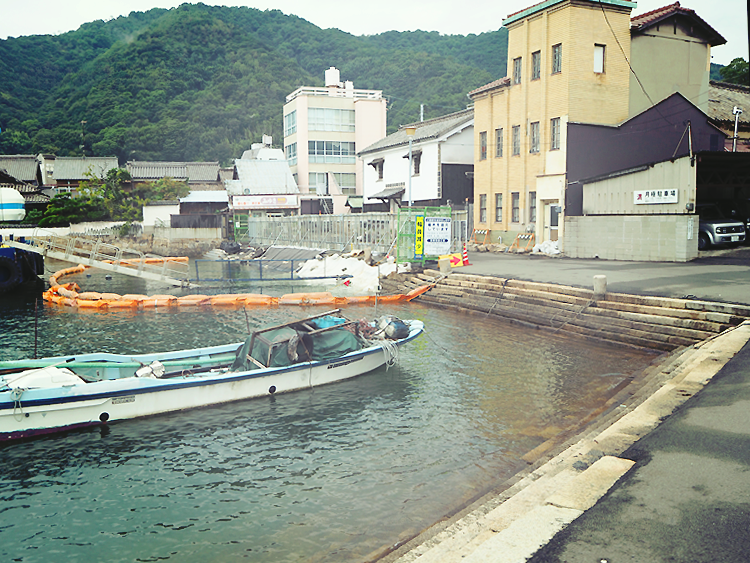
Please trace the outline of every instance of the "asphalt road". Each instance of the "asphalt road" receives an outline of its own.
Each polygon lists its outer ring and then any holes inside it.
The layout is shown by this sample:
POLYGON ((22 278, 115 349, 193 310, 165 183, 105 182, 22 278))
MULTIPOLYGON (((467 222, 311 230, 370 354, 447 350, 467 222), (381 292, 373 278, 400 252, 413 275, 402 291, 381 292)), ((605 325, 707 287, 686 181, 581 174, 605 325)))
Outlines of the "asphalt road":
POLYGON ((707 385, 652 432, 637 442, 620 457, 635 461, 633 468, 595 505, 559 533, 530 559, 529 563, 617 563, 628 562, 651 563, 736 563, 750 561, 750 343, 748 343, 707 385))
POLYGON ((608 291, 612 292, 680 298, 690 298, 729 303, 750 304, 750 247, 740 247, 735 249, 702 252, 700 258, 687 263, 647 262, 632 262, 592 259, 588 260, 538 255, 520 255, 500 253, 469 252, 470 265, 457 268, 457 273, 483 274, 522 280, 566 285, 592 289, 594 275, 607 275, 608 291))

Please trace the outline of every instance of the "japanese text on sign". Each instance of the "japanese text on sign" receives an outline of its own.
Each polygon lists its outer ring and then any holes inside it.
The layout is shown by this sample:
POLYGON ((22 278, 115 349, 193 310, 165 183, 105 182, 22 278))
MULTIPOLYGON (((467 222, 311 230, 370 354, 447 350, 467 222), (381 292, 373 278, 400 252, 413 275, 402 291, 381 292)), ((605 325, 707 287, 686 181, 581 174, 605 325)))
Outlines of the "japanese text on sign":
POLYGON ((438 256, 450 253, 451 231, 451 218, 447 217, 425 217, 424 234, 424 253, 428 256, 438 256))
POLYGON ((423 259, 425 250, 424 241, 425 219, 423 215, 418 215, 414 218, 416 222, 415 227, 415 259, 423 259))
POLYGON ((634 191, 634 205, 647 204, 678 203, 678 189, 665 189, 663 190, 656 190, 634 191))

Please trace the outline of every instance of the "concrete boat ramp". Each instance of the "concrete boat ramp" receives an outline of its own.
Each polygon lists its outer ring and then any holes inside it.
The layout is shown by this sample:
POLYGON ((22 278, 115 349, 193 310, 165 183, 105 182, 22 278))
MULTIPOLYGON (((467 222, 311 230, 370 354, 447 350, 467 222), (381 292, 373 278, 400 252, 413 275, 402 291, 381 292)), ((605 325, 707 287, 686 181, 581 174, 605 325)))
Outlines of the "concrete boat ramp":
MULTIPOLYGON (((470 267, 446 276, 431 271, 395 282, 407 288, 431 277, 437 285, 420 299, 471 310, 554 331, 559 329, 626 345, 650 347, 665 351, 661 359, 616 391, 598 413, 571 430, 543 444, 525 456, 529 466, 457 514, 429 528, 416 537, 371 556, 371 560, 399 563, 498 563, 515 562, 550 563, 574 562, 615 563, 622 561, 706 562, 747 560, 750 547, 750 406, 750 291, 741 304, 626 294, 593 297, 593 289, 549 284, 556 268, 574 270, 572 261, 548 259, 535 276, 546 283, 504 279, 505 257, 496 257, 492 266, 485 262, 483 275, 473 275, 470 267)), ((633 282, 656 293, 667 268, 649 268, 654 279, 633 276, 633 282)), ((704 264, 680 265, 681 271, 694 266, 695 286, 683 292, 694 295, 710 285, 698 271, 704 264)), ((589 262, 583 266, 603 275, 623 269, 623 263, 589 262)), ((727 291, 727 286, 717 279, 717 291, 727 291)), ((741 263, 734 265, 739 273, 748 268, 741 263)))

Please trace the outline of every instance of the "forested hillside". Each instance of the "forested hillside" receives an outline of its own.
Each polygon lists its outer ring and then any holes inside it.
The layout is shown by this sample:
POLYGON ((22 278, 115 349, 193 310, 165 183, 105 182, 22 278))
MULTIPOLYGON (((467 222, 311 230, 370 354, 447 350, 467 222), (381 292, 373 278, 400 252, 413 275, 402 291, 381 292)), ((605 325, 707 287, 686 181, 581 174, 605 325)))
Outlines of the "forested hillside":
POLYGON ((323 30, 302 19, 275 11, 187 4, 171 10, 155 9, 105 22, 93 22, 64 35, 13 38, 0 41, 0 154, 54 153, 58 155, 116 155, 121 160, 217 160, 227 164, 265 134, 272 134, 277 145, 282 143, 282 108, 286 95, 300 86, 323 86, 324 70, 333 65, 340 69, 342 79, 354 81, 355 88, 380 89, 389 100, 388 131, 419 118, 420 104, 424 104, 426 119, 466 108, 468 91, 505 75, 507 30, 468 36, 448 36, 424 32, 388 32, 380 35, 356 37, 334 29, 323 30))

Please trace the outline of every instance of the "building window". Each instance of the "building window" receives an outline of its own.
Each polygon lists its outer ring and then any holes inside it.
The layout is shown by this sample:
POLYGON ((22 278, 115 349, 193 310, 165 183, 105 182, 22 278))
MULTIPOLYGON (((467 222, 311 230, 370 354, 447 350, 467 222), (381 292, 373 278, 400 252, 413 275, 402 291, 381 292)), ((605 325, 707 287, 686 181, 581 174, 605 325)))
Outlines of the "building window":
POLYGON ((530 145, 530 153, 540 153, 540 122, 534 122, 530 124, 530 134, 531 138, 530 145))
POLYGON ((284 115, 284 138, 297 132, 296 109, 288 114, 284 115))
POLYGON ((532 192, 529 192, 529 222, 534 223, 536 222, 537 209, 536 204, 536 191, 532 192))
POLYGON ((513 84, 520 84, 522 75, 521 73, 522 65, 522 58, 520 57, 513 60, 513 84))
POLYGON ((487 160, 487 135, 486 131, 482 131, 479 135, 480 139, 479 146, 480 144, 480 149, 479 160, 487 160))
POLYGON ((552 74, 560 73, 562 70, 562 44, 557 44, 552 46, 552 74))
POLYGON ((512 215, 511 220, 514 224, 520 222, 520 196, 519 192, 511 192, 512 215))
POLYGON ((328 190, 327 173, 311 172, 309 175, 309 189, 318 195, 328 195, 328 190))
POLYGON ((541 73, 541 51, 537 51, 532 54, 532 73, 531 80, 535 80, 540 79, 541 73))
POLYGON ((495 156, 498 157, 503 157, 503 128, 499 128, 495 130, 496 145, 496 149, 495 156))
POLYGON ((561 124, 559 116, 558 118, 552 118, 550 121, 550 150, 559 150, 561 146, 561 124))
POLYGON ((516 156, 520 155, 520 127, 521 126, 517 125, 512 127, 512 156, 516 156))
POLYGON ((308 129, 312 131, 332 131, 355 132, 355 110, 327 108, 308 108, 308 129))
POLYGON ((383 179, 384 158, 377 158, 368 164, 373 167, 377 173, 379 181, 383 179))
POLYGON ((297 164, 297 142, 285 146, 285 157, 289 165, 293 166, 297 164))
POLYGON ((334 179, 341 190, 342 194, 349 195, 356 195, 356 173, 342 173, 334 172, 333 175, 334 179))
POLYGON ((308 141, 308 145, 309 163, 316 163, 354 164, 356 161, 355 143, 342 141, 308 141))
POLYGON ((503 193, 495 193, 495 222, 502 222, 503 220, 502 204, 503 204, 503 193))
POLYGON ((594 47, 594 73, 605 73, 605 65, 606 47, 605 45, 595 44, 594 47))
POLYGON ((487 223, 487 194, 480 194, 479 217, 479 223, 487 223))
POLYGON ((422 154, 421 152, 417 152, 412 155, 413 169, 413 175, 417 177, 420 173, 421 163, 421 158, 422 154))

